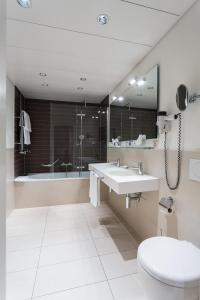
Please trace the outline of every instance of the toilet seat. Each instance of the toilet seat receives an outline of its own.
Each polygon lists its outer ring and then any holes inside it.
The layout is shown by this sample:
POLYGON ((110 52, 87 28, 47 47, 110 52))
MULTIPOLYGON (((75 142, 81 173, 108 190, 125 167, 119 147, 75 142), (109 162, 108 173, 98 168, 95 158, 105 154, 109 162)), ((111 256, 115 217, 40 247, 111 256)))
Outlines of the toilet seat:
POLYGON ((183 288, 186 287, 198 287, 200 280, 200 250, 192 244, 186 241, 180 241, 172 238, 166 237, 156 237, 145 240, 139 247, 138 252, 138 262, 143 269, 153 277, 162 282, 171 286, 183 288))

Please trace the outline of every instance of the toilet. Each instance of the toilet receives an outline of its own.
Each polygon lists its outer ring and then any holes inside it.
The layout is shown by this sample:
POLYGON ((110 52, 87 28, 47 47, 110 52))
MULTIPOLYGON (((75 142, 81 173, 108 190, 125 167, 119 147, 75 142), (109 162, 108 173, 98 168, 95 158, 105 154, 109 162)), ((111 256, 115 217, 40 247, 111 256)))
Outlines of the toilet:
POLYGON ((153 237, 142 242, 139 247, 137 260, 138 262, 138 269, 141 282, 147 300, 196 300, 200 299, 199 289, 200 283, 200 250, 192 244, 186 241, 182 241, 167 237, 153 237))

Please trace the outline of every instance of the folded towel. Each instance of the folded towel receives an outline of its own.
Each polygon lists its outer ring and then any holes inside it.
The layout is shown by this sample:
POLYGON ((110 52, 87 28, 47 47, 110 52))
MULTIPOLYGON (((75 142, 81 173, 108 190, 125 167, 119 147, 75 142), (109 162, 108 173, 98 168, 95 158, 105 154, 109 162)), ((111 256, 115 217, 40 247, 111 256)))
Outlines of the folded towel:
POLYGON ((90 202, 94 207, 96 207, 100 206, 100 177, 92 171, 90 171, 90 188, 89 192, 90 202))

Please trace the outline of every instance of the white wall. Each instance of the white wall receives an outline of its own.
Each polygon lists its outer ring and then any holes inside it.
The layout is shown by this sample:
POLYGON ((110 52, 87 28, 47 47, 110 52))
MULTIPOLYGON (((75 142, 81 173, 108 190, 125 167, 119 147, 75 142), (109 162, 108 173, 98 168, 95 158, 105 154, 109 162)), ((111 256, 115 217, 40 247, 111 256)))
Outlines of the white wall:
MULTIPOLYGON (((127 86, 129 79, 130 78, 136 75, 141 76, 147 73, 154 65, 159 64, 160 66, 160 110, 166 110, 170 113, 175 113, 178 111, 176 105, 175 97, 177 88, 179 84, 183 83, 187 85, 191 93, 195 92, 200 93, 200 1, 199 0, 175 26, 159 43, 134 69, 117 88, 113 91, 112 95, 120 95, 125 86, 127 86)), ((200 149, 200 140, 199 136, 200 126, 200 100, 199 102, 190 106, 183 115, 184 119, 183 138, 184 136, 184 150, 195 150, 200 149)), ((170 133, 169 144, 171 149, 176 149, 177 145, 177 122, 170 133)), ((159 144, 159 148, 162 148, 162 138, 159 144)))
POLYGON ((6 204, 6 212, 7 216, 10 214, 15 207, 15 195, 14 174, 14 114, 15 92, 15 88, 12 82, 7 78, 6 83, 6 164, 7 162, 6 171, 7 171, 6 178, 7 183, 6 204))
MULTIPOLYGON (((123 165, 131 165, 133 161, 143 161, 145 171, 161 179, 158 193, 147 193, 143 195, 146 200, 142 200, 138 205, 133 205, 131 209, 125 210, 125 198, 113 194, 108 196, 111 204, 121 215, 137 233, 142 240, 158 233, 160 228, 159 219, 158 201, 163 197, 172 196, 175 201, 176 211, 173 217, 167 220, 167 234, 182 239, 188 240, 200 247, 200 233, 199 229, 200 221, 200 183, 189 179, 189 162, 191 158, 200 159, 200 100, 196 104, 191 104, 183 114, 183 143, 182 166, 180 186, 177 190, 172 192, 167 186, 165 178, 164 167, 163 137, 160 137, 159 142, 158 149, 152 150, 114 149, 109 151, 109 159, 115 161, 119 156, 123 165)), ((125 86, 128 84, 128 79, 135 75, 142 76, 156 64, 160 64, 160 110, 166 110, 170 113, 178 113, 175 100, 176 90, 179 84, 183 83, 187 85, 191 93, 195 92, 200 93, 200 1, 199 0, 164 38, 159 43, 134 69, 112 94, 120 95, 125 86)), ((169 159, 170 181, 175 182, 177 171, 177 155, 175 150, 177 149, 177 123, 176 121, 169 136, 169 146, 170 150, 168 154, 169 159)))
POLYGON ((5 47, 6 41, 6 0, 0 0, 0 299, 5 300, 5 240, 5 219, 6 213, 5 204, 6 192, 5 190, 6 184, 5 180, 6 176, 6 154, 5 150, 6 146, 6 134, 5 136, 6 129, 5 125, 6 121, 6 72, 6 56, 5 52, 6 46, 5 47))

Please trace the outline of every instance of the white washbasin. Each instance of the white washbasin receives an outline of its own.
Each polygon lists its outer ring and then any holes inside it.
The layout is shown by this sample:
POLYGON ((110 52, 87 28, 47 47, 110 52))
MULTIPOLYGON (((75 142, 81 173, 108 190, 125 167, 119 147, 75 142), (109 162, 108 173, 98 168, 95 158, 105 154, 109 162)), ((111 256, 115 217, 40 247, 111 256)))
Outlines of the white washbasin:
POLYGON ((137 170, 130 170, 121 168, 114 165, 110 163, 99 163, 95 164, 89 164, 89 170, 94 172, 101 177, 101 180, 108 186, 118 194, 123 194, 143 192, 154 191, 158 191, 159 187, 159 179, 153 176, 147 174, 139 175, 137 170))
POLYGON ((117 177, 122 176, 132 176, 138 173, 136 172, 138 171, 131 170, 121 169, 119 170, 113 170, 109 172, 108 173, 112 176, 119 176, 117 177))

